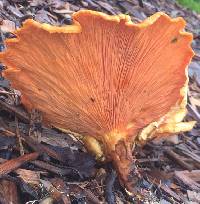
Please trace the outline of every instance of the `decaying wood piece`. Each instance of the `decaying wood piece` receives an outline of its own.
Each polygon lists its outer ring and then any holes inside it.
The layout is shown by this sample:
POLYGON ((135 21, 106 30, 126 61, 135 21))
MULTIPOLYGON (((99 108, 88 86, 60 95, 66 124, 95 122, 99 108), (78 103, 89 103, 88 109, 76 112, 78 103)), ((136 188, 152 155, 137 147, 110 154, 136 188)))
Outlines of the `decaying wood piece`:
POLYGON ((40 172, 30 170, 24 169, 18 169, 14 171, 18 174, 18 178, 19 177, 26 183, 32 186, 39 186, 40 182, 40 172))
POLYGON ((159 186, 169 197, 173 198, 178 201, 183 201, 183 199, 178 195, 177 194, 177 193, 173 191, 173 190, 166 185, 164 184, 160 184, 159 186))
POLYGON ((15 159, 12 159, 0 164, 0 176, 2 176, 18 168, 23 164, 24 164, 29 161, 34 160, 40 155, 36 152, 34 153, 32 153, 21 156, 15 159))
POLYGON ((200 156, 191 151, 183 144, 180 145, 179 146, 178 144, 177 149, 181 150, 182 154, 183 154, 189 157, 195 161, 196 163, 200 164, 200 156))
MULTIPOLYGON (((21 91, 23 104, 30 110, 34 108, 42 112, 44 120, 47 124, 51 125, 87 136, 93 137, 100 142, 107 160, 112 160, 123 183, 131 190, 131 183, 129 176, 133 159, 132 154, 132 147, 142 129, 148 127, 165 132, 170 133, 177 130, 176 122, 180 131, 180 123, 185 113, 185 109, 187 82, 187 67, 194 54, 190 46, 192 39, 192 35, 183 31, 186 22, 181 18, 172 19, 165 14, 160 12, 138 24, 131 22, 130 17, 126 15, 110 16, 99 12, 84 10, 73 14, 73 25, 58 27, 38 23, 32 20, 27 20, 22 28, 15 32, 17 38, 6 40, 7 51, 0 55, 0 59, 8 68, 4 73, 5 77, 11 80, 12 86, 21 91)), ((194 123, 190 123, 183 131, 193 128, 194 123)), ((141 140, 147 140, 151 131, 146 133, 146 137, 141 140)))
POLYGON ((12 106, 1 100, 0 101, 0 107, 1 107, 8 111, 12 113, 15 113, 16 115, 17 116, 24 121, 27 122, 29 121, 29 117, 25 111, 19 109, 19 108, 12 106))
POLYGON ((200 171, 198 170, 194 170, 190 172, 188 171, 175 171, 175 178, 182 182, 192 190, 194 190, 200 192, 200 183, 199 185, 200 177, 200 171))
POLYGON ((56 203, 70 204, 71 203, 69 197, 69 195, 67 191, 69 189, 65 188, 61 188, 65 186, 62 185, 65 185, 63 181, 60 179, 54 179, 53 183, 45 180, 41 180, 41 181, 44 186, 48 191, 53 201, 56 203), (55 181, 56 180, 58 181, 55 181))
POLYGON ((96 204, 102 204, 102 203, 90 190, 85 188, 78 184, 70 184, 69 186, 69 190, 71 194, 74 194, 74 192, 81 193, 83 193, 86 197, 89 202, 96 204))
POLYGON ((54 191, 54 200, 58 201, 56 202, 63 201, 64 204, 70 204, 71 202, 70 203, 69 192, 69 187, 67 186, 66 185, 62 179, 56 178, 55 179, 51 179, 52 186, 53 185, 56 189, 58 191, 54 191))
POLYGON ((3 204, 20 204, 19 196, 17 188, 17 186, 14 181, 4 179, 0 179, 0 203, 3 204))
POLYGON ((189 171, 193 170, 193 166, 192 166, 184 161, 181 157, 172 150, 168 149, 170 150, 166 150, 165 153, 176 162, 185 169, 189 170, 189 171))
POLYGON ((31 163, 38 167, 42 168, 43 169, 48 170, 48 171, 58 175, 64 176, 69 175, 71 176, 73 171, 75 170, 71 168, 60 168, 44 162, 43 161, 35 160, 37 161, 32 161, 31 163))

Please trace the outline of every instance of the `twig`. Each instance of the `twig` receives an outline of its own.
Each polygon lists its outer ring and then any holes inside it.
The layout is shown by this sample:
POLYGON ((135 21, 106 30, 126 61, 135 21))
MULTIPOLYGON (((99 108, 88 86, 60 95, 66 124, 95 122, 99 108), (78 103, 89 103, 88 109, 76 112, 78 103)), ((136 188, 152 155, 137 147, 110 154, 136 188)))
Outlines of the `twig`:
POLYGON ((0 131, 1 135, 4 135, 8 137, 14 137, 17 135, 15 133, 11 132, 11 131, 4 128, 5 127, 0 127, 0 131))
POLYGON ((13 95, 15 95, 15 93, 9 92, 4 90, 0 90, 0 94, 13 95))
POLYGON ((53 173, 59 175, 63 176, 70 175, 76 170, 74 169, 69 167, 64 169, 57 167, 42 161, 36 160, 34 161, 31 162, 31 163, 43 169, 48 170, 48 171, 53 173))
POLYGON ((142 163, 146 163, 159 162, 157 161, 161 162, 165 162, 170 160, 166 158, 160 159, 162 158, 143 158, 141 159, 137 159, 137 163, 140 163, 138 164, 142 163))
POLYGON ((200 55, 197 55, 197 54, 192 58, 199 61, 200 61, 200 55))
POLYGON ((191 178, 190 179, 190 174, 195 171, 187 172, 189 171, 175 171, 175 178, 181 181, 192 190, 194 190, 199 191, 200 189, 200 184, 196 182, 191 178))
POLYGON ((200 114, 198 112, 192 105, 188 104, 187 107, 188 111, 192 113, 192 115, 196 121, 197 120, 199 123, 200 121, 200 114))
POLYGON ((25 122, 29 122, 29 118, 28 114, 19 110, 15 107, 8 104, 1 100, 0 101, 0 105, 1 107, 9 112, 14 113, 21 119, 25 122))
POLYGON ((82 187, 79 185, 75 184, 78 188, 82 189, 82 190, 86 196, 89 201, 94 204, 100 204, 101 203, 97 197, 88 189, 86 189, 82 187))
POLYGON ((18 139, 19 146, 20 150, 20 155, 24 155, 24 148, 22 144, 22 139, 20 135, 19 127, 18 120, 17 116, 15 116, 16 131, 16 135, 18 139))
POLYGON ((41 141, 41 137, 42 125, 41 126, 42 122, 42 115, 40 111, 36 109, 33 109, 31 112, 30 120, 30 124, 29 135, 30 137, 33 132, 34 137, 37 138, 38 141, 41 141))
POLYGON ((63 154, 58 154, 58 152, 54 151, 55 150, 49 148, 49 147, 39 143, 35 140, 32 138, 28 136, 26 136, 22 134, 21 134, 27 144, 35 151, 40 153, 41 154, 45 153, 51 157, 58 160, 58 161, 65 162, 66 162, 67 158, 65 158, 61 155, 63 154))
POLYGON ((172 197, 179 201, 182 201, 181 197, 178 195, 176 194, 178 193, 176 193, 170 189, 167 185, 163 184, 161 184, 160 187, 165 193, 169 195, 169 197, 172 197))
POLYGON ((186 148, 184 145, 180 145, 176 147, 180 150, 181 150, 181 152, 185 155, 189 157, 199 164, 200 164, 200 156, 187 149, 186 148))
POLYGON ((0 165, 0 176, 2 176, 9 173, 18 168, 22 165, 29 161, 34 160, 39 156, 39 153, 35 152, 33 153, 27 154, 14 159, 9 160, 1 164, 0 165))
POLYGON ((177 154, 172 150, 166 150, 165 153, 171 158, 175 161, 181 166, 185 169, 189 170, 190 171, 193 169, 192 166, 186 163, 182 160, 178 154, 177 154))

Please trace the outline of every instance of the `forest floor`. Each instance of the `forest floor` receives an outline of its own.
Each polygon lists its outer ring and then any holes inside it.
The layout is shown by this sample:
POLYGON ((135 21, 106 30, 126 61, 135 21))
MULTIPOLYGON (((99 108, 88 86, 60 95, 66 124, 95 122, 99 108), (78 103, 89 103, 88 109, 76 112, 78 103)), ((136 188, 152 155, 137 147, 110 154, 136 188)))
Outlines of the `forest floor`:
MULTIPOLYGON (((130 15, 133 21, 143 20, 158 11, 164 11, 172 17, 182 16, 187 22, 186 30, 194 34, 192 46, 196 54, 189 67, 189 74, 188 113, 184 121, 196 120, 197 123, 192 131, 175 135, 167 139, 150 142, 142 148, 136 147, 137 166, 142 173, 142 177, 136 187, 137 194, 133 195, 128 194, 120 185, 115 173, 110 164, 100 164, 87 152, 81 142, 71 135, 43 126, 40 114, 36 111, 29 115, 23 108, 19 101, 19 92, 11 88, 8 81, 1 77, 0 84, 0 199, 0 204, 31 204, 40 204, 65 203, 80 204, 85 203, 98 204, 107 202, 110 204, 115 203, 119 204, 126 203, 166 204, 173 203, 200 204, 200 198, 200 77, 200 15, 177 4, 176 0, 162 0, 158 1, 152 0, 74 0, 65 1, 59 0, 1 0, 0 5, 0 26, 1 30, 0 43, 0 51, 6 49, 3 42, 6 38, 13 37, 12 31, 22 26, 23 21, 29 18, 54 25, 71 24, 71 14, 83 8, 100 11, 113 15, 121 13, 130 15)), ((1 63, 0 68, 5 68, 1 63)))

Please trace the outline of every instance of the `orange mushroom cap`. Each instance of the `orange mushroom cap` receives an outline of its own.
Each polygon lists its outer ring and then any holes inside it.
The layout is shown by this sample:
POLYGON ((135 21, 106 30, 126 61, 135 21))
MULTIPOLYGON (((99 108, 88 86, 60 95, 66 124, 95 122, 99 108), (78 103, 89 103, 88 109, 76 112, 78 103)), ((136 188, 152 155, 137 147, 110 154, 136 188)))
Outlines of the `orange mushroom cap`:
POLYGON ((139 131, 153 121, 157 121, 170 111, 171 107, 182 102, 183 98, 180 92, 186 81, 187 66, 194 54, 190 46, 192 39, 192 35, 183 31, 186 22, 181 18, 172 19, 164 13, 159 12, 138 24, 131 22, 130 17, 126 15, 110 16, 99 12, 83 10, 73 14, 73 25, 58 27, 39 23, 32 20, 26 20, 22 28, 16 31, 17 38, 6 40, 7 51, 0 54, 0 59, 8 68, 4 73, 5 77, 11 80, 13 87, 21 91, 23 96, 22 101, 28 109, 35 108, 43 112, 44 121, 48 124, 82 134, 94 137, 102 143, 107 157, 113 160, 123 182, 127 183, 132 158, 131 147, 139 131))

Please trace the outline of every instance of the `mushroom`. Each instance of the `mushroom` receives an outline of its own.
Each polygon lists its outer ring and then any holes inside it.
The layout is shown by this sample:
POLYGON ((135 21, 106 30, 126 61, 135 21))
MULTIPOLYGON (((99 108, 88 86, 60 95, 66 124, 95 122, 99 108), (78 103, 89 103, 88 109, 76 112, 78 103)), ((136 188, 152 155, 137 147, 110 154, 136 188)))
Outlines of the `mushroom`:
POLYGON ((87 10, 82 10, 73 14, 73 24, 61 27, 42 24, 29 19, 24 22, 23 27, 15 32, 16 38, 6 40, 7 51, 0 54, 0 60, 8 67, 4 72, 4 76, 11 81, 13 87, 21 91, 23 104, 29 111, 33 108, 40 110, 43 114, 44 122, 49 125, 62 129, 66 129, 84 136, 86 145, 89 149, 93 149, 100 153, 103 152, 107 160, 112 161, 118 172, 121 182, 130 190, 132 182, 129 176, 133 159, 132 150, 134 144, 146 141, 150 138, 166 133, 173 133, 178 123, 179 127, 177 131, 181 131, 180 124, 184 125, 183 131, 191 129, 195 123, 180 123, 186 112, 187 67, 194 54, 190 46, 193 34, 183 31, 186 22, 181 18, 172 19, 162 12, 158 12, 140 23, 133 23, 128 15, 122 15, 112 16, 99 12, 87 10))

